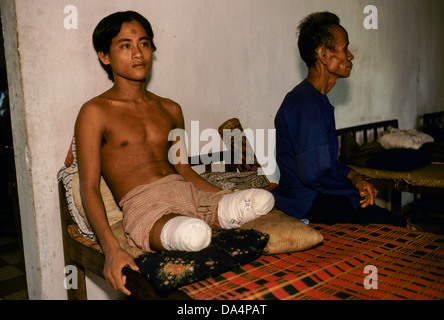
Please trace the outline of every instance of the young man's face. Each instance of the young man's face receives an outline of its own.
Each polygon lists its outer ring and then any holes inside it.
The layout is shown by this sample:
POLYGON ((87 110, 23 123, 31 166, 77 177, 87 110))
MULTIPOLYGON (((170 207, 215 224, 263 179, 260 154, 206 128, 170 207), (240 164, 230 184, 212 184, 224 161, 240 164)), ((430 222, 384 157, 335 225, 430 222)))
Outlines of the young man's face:
POLYGON ((123 23, 120 31, 118 35, 112 39, 110 50, 108 54, 99 53, 100 58, 104 64, 110 65, 113 71, 115 82, 119 77, 135 81, 145 81, 152 67, 152 50, 148 36, 141 24, 136 21, 123 23))
POLYGON ((354 57, 348 49, 349 42, 347 32, 341 27, 335 25, 333 32, 336 42, 334 51, 327 49, 327 61, 326 66, 328 71, 333 74, 340 78, 344 78, 349 76, 351 72, 353 65, 351 61, 354 57))

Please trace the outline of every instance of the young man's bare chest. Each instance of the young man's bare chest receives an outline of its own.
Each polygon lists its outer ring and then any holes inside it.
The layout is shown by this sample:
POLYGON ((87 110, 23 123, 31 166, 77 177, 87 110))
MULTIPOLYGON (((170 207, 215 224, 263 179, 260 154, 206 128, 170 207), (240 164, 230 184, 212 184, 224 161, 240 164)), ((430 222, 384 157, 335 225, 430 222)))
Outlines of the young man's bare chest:
POLYGON ((150 147, 156 149, 160 147, 169 145, 168 136, 170 132, 176 125, 174 120, 171 116, 160 103, 143 104, 135 106, 134 104, 128 105, 121 103, 121 105, 113 106, 108 114, 103 137, 102 148, 123 148, 150 147))
POLYGON ((141 184, 148 183, 160 176, 173 173, 174 169, 168 160, 168 154, 171 144, 168 138, 170 132, 176 125, 174 118, 162 105, 137 106, 137 109, 133 106, 115 105, 112 111, 106 115, 105 126, 101 150, 101 170, 116 197, 121 197, 134 187, 141 184))

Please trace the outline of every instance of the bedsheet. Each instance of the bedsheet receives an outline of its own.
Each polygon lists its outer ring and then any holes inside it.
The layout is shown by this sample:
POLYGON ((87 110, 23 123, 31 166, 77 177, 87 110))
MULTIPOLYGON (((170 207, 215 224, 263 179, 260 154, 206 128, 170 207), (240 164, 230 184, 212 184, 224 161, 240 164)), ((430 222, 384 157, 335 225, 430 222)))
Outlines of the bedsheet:
POLYGON ((414 231, 404 228, 385 225, 374 225, 362 226, 350 224, 338 224, 331 226, 319 224, 311 225, 325 236, 323 243, 306 251, 275 255, 263 255, 252 263, 214 277, 187 286, 180 289, 195 299, 202 299, 283 300, 287 299, 370 300, 436 300, 444 298, 444 236, 414 231))

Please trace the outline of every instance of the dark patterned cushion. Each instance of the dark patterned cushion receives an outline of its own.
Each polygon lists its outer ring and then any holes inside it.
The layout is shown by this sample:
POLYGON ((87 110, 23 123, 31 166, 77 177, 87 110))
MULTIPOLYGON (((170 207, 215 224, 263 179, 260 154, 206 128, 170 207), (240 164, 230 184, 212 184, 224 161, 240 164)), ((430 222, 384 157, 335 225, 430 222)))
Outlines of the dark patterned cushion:
POLYGON ((158 294, 163 296, 169 294, 182 286, 211 277, 213 277, 241 265, 246 264, 258 258, 267 244, 269 235, 253 230, 232 229, 228 230, 220 229, 213 232, 212 242, 209 247, 197 252, 171 251, 144 254, 136 258, 135 261, 144 277, 148 279, 158 294))

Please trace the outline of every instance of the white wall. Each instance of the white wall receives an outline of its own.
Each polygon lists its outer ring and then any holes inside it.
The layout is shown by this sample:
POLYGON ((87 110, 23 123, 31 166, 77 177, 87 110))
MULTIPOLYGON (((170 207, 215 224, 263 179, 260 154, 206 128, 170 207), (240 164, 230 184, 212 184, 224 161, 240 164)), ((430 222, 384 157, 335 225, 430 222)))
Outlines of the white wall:
POLYGON ((188 129, 192 120, 200 120, 200 130, 217 127, 228 118, 239 117, 244 128, 272 129, 274 116, 285 94, 305 77, 306 70, 297 53, 296 30, 299 21, 312 11, 329 10, 338 14, 349 33, 350 49, 356 57, 351 78, 339 81, 329 96, 336 108, 337 128, 395 117, 399 119, 401 128, 414 128, 420 114, 443 110, 443 59, 438 59, 444 55, 443 32, 444 2, 440 0, 275 0, 129 0, 125 1, 87 0, 1 0, 1 5, 10 87, 19 192, 30 297, 38 299, 66 298, 63 286, 63 259, 56 174, 63 163, 73 132, 73 125, 80 106, 87 100, 107 89, 111 85, 98 62, 91 44, 91 32, 102 17, 119 10, 136 10, 146 16, 153 25, 157 50, 149 90, 181 103, 188 129), (364 6, 374 4, 378 10, 378 30, 364 29, 364 6), (64 7, 72 4, 78 9, 78 29, 64 29, 64 7))

